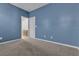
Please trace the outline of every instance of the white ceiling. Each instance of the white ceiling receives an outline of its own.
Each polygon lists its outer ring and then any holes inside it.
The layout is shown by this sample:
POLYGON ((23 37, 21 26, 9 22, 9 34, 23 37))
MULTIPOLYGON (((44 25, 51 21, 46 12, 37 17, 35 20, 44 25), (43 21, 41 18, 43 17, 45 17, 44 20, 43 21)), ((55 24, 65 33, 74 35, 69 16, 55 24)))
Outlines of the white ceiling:
POLYGON ((34 11, 34 10, 44 6, 48 4, 49 3, 11 3, 11 4, 16 6, 17 7, 21 8, 29 12, 34 11))

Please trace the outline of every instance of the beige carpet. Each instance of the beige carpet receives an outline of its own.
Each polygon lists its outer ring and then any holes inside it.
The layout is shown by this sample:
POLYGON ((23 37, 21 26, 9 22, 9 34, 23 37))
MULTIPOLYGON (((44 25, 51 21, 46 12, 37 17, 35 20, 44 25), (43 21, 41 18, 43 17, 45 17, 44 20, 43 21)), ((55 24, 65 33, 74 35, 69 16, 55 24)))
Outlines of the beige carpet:
POLYGON ((34 46, 31 44, 23 40, 19 40, 17 41, 12 43, 4 44, 0 44, 0 56, 41 56, 44 55, 42 56, 47 55, 44 50, 41 49, 35 46, 34 46))

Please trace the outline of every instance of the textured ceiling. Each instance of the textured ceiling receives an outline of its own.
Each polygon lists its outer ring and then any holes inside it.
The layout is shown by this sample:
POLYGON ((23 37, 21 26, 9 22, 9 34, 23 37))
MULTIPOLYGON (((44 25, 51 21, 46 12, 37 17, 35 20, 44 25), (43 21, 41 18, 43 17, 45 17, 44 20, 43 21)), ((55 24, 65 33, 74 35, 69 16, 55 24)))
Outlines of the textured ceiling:
POLYGON ((49 3, 11 3, 11 4, 16 6, 17 7, 21 8, 29 12, 34 11, 34 10, 44 6, 48 4, 49 3))

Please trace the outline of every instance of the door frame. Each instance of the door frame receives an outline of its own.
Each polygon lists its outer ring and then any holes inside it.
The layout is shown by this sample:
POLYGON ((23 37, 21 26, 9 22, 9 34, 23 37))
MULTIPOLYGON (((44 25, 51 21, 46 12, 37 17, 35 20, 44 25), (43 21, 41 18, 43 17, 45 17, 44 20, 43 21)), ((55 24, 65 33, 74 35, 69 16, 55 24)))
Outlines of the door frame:
POLYGON ((22 38, 22 18, 24 17, 28 19, 28 36, 29 34, 29 17, 25 16, 21 16, 21 40, 22 38))
POLYGON ((36 17, 34 16, 30 16, 32 17, 29 17, 29 21, 28 20, 29 24, 29 36, 30 38, 34 38, 35 40, 35 30, 36 29, 34 29, 34 37, 31 37, 30 32, 31 32, 30 29, 30 20, 33 20, 31 19, 30 18, 35 18, 33 19, 34 21, 34 27, 35 28, 36 28, 35 21, 36 23, 36 17))

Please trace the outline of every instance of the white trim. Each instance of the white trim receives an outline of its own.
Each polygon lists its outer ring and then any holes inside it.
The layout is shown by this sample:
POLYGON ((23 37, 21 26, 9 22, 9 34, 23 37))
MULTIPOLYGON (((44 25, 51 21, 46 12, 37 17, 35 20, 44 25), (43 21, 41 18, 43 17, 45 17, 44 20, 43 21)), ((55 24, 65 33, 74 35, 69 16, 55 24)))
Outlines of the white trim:
POLYGON ((11 43, 22 39, 16 39, 14 40, 7 41, 5 42, 1 42, 0 44, 4 44, 11 43))
POLYGON ((43 39, 35 38, 35 40, 40 40, 45 42, 52 43, 65 46, 68 47, 79 49, 79 47, 74 46, 70 45, 57 42, 45 40, 43 39))
MULTIPOLYGON (((23 20, 26 20, 24 19, 28 20, 28 24, 29 22, 29 18, 25 16, 21 16, 21 39, 24 39, 23 34, 23 20)), ((29 29, 29 23, 28 25, 28 31, 29 29)), ((26 31, 26 28, 25 29, 26 31)))
POLYGON ((29 37, 35 38, 35 25, 36 27, 35 22, 36 17, 34 16, 30 17, 29 18, 29 37))

